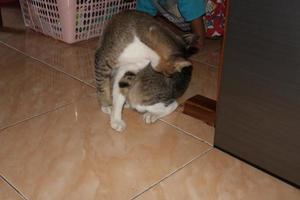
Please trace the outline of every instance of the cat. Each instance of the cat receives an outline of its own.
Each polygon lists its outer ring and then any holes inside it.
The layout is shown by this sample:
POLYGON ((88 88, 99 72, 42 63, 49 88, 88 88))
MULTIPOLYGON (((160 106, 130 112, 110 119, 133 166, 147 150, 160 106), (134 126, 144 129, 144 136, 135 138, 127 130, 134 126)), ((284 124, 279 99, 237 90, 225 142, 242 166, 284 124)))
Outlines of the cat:
POLYGON ((95 58, 95 75, 98 100, 101 106, 102 111, 106 113, 111 113, 112 98, 111 91, 112 72, 120 67, 129 63, 136 63, 145 60, 150 61, 152 67, 155 71, 160 72, 166 76, 179 71, 183 68, 192 64, 186 59, 189 46, 194 39, 194 35, 188 34, 183 37, 176 34, 151 16, 145 13, 131 10, 122 12, 113 16, 107 25, 104 31, 100 46, 96 51, 95 58))
POLYGON ((186 66, 179 71, 174 73, 169 76, 165 76, 161 73, 155 71, 148 60, 144 60, 135 63, 131 63, 124 65, 115 71, 113 78, 113 84, 112 91, 113 103, 110 122, 113 129, 120 132, 124 130, 126 126, 125 122, 122 119, 122 111, 125 101, 129 106, 129 107, 134 109, 145 114, 143 116, 146 123, 153 123, 157 120, 171 113, 177 108, 178 104, 176 100, 185 92, 191 79, 192 71, 192 65, 186 66))

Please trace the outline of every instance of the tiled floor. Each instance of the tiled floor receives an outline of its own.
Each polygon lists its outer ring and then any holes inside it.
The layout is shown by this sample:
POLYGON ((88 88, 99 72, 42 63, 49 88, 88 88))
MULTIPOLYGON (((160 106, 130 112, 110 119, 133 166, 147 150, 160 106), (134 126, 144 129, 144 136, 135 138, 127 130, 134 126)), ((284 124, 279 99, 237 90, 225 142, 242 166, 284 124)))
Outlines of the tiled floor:
MULTIPOLYGON (((93 54, 97 43, 95 39, 72 45, 65 44, 29 30, 16 32, 0 32, 0 184, 0 199, 7 200, 27 199, 32 200, 57 200, 72 199, 89 200, 156 199, 160 200, 211 199, 279 199, 300 199, 300 191, 212 147, 214 132, 213 128, 178 111, 158 122, 152 125, 145 125, 139 113, 127 109, 124 116, 128 126, 124 133, 118 135, 109 127, 108 116, 100 112, 95 95, 93 76, 93 54)), ((217 68, 221 41, 208 41, 204 50, 192 58, 194 65, 193 79, 189 88, 182 101, 196 94, 200 94, 216 99, 217 68)), ((14 20, 14 26, 22 28, 20 12, 7 9, 4 14, 8 20, 14 20)))

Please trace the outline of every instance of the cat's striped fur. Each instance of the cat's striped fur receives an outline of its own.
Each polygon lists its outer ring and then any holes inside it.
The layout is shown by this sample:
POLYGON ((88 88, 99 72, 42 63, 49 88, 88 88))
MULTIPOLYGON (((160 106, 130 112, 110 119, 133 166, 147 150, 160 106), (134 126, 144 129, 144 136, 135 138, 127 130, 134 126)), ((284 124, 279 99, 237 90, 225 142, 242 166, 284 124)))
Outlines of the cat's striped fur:
POLYGON ((127 11, 122 13, 115 15, 107 26, 104 32, 100 46, 96 51, 95 60, 95 74, 98 98, 102 107, 105 112, 109 112, 109 108, 112 104, 112 97, 111 92, 112 88, 112 72, 120 66, 130 63, 138 62, 145 59, 150 61, 152 67, 155 71, 160 72, 167 76, 175 72, 180 71, 183 67, 191 65, 187 60, 185 55, 188 45, 185 40, 174 33, 157 21, 150 15, 136 11, 127 11))

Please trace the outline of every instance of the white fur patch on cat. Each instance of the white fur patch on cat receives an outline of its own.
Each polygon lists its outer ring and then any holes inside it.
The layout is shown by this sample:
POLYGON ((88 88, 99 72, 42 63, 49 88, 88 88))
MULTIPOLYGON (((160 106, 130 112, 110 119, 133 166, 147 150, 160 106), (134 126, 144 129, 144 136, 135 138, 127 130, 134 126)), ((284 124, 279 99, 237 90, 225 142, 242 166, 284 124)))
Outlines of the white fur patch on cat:
POLYGON ((175 100, 174 102, 170 104, 167 106, 166 107, 164 103, 158 103, 150 106, 138 105, 133 105, 133 108, 140 112, 144 112, 143 118, 144 118, 145 123, 149 124, 152 123, 153 123, 159 119, 168 115, 174 111, 178 106, 178 104, 175 100))
POLYGON ((157 66, 160 60, 160 58, 158 54, 145 44, 136 36, 134 36, 134 38, 133 42, 126 47, 119 57, 118 60, 120 66, 130 63, 136 63, 141 61, 142 60, 149 60, 154 68, 157 66))
POLYGON ((121 132, 126 128, 126 124, 122 119, 122 112, 126 99, 120 91, 119 84, 119 82, 126 72, 129 71, 136 73, 144 68, 149 64, 149 60, 143 59, 145 60, 140 60, 140 62, 134 63, 130 63, 122 65, 119 66, 115 76, 115 79, 113 85, 113 104, 111 114, 111 118, 110 123, 112 128, 119 132, 121 132))

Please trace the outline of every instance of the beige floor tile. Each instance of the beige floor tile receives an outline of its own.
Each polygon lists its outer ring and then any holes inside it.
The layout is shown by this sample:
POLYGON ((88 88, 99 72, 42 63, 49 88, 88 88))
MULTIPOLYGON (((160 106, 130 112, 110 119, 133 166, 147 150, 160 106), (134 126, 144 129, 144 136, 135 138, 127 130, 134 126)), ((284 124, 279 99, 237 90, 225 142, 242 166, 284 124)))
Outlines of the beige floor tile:
POLYGON ((183 165, 211 147, 161 122, 150 125, 144 124, 141 114, 131 111, 125 111, 125 120, 127 124, 127 129, 122 135, 115 132, 110 128, 108 116, 102 113, 95 98, 89 97, 78 102, 42 116, 38 117, 4 130, 0 134, 0 173, 6 176, 27 198, 38 200, 83 199, 87 200, 92 199, 118 200, 127 199, 146 189, 150 185, 154 183, 183 165))
POLYGON ((0 199, 3 200, 23 200, 23 199, 10 185, 5 182, 4 181, 0 176, 0 199))
POLYGON ((67 48, 62 49, 57 51, 57 54, 47 59, 45 59, 45 62, 53 66, 58 69, 78 78, 79 79, 93 85, 95 85, 94 71, 94 59, 95 51, 87 48, 77 47, 75 44, 74 46, 67 48))
POLYGON ((198 200, 202 199, 209 200, 279 200, 287 199, 292 200, 296 200, 300 199, 300 190, 299 190, 244 163, 218 150, 214 149, 202 157, 198 159, 182 170, 170 177, 142 195, 137 199, 144 200, 186 200, 198 200))
POLYGON ((205 54, 201 60, 201 62, 205 63, 211 66, 213 66, 217 68, 219 66, 220 62, 220 50, 216 49, 218 50, 213 50, 209 51, 205 54))
POLYGON ((100 37, 97 37, 93 38, 79 42, 74 44, 73 46, 85 48, 89 49, 93 51, 95 51, 98 47, 100 43, 100 37))
MULTIPOLYGON (((8 30, 0 31, 0 41, 1 41, 29 55, 38 59, 43 60, 50 58, 51 64, 58 64, 57 62, 60 62, 59 64, 66 64, 57 60, 58 59, 67 58, 74 58, 69 56, 71 54, 83 58, 87 54, 82 52, 84 49, 87 51, 94 51, 98 45, 99 38, 92 38, 92 39, 73 44, 67 44, 58 40, 56 40, 50 37, 34 31, 29 28, 25 29, 20 9, 14 8, 3 8, 3 12, 2 10, 4 24, 6 27, 15 28, 19 31, 14 31, 8 30), (85 48, 81 51, 78 47, 85 48)), ((77 57, 76 57, 76 61, 83 62, 77 57)))
POLYGON ((58 69, 76 77, 79 79, 91 84, 95 85, 94 76, 94 54, 95 50, 91 47, 87 47, 92 44, 90 41, 85 41, 80 45, 74 44, 70 45, 54 39, 37 32, 28 29, 20 32, 0 33, 0 40, 6 45, 8 45, 26 54, 53 66, 58 69))
POLYGON ((41 63, 27 57, 5 46, 0 45, 0 51, 2 55, 0 59, 0 110, 1 108, 0 117, 0 129, 15 123, 31 117, 59 107, 66 104, 70 103, 79 98, 90 93, 94 93, 94 89, 55 70, 41 63))
POLYGON ((211 66, 218 67, 220 60, 221 49, 222 43, 222 39, 216 40, 211 40, 207 39, 205 45, 203 49, 196 54, 191 57, 191 60, 203 63, 211 66))
MULTIPOLYGON (((193 61, 193 70, 192 79, 187 90, 182 97, 178 99, 178 103, 182 104, 187 100, 192 97, 196 95, 200 95, 216 100, 217 96, 217 68, 212 67, 206 64, 201 63, 197 61, 193 61)), ((163 119, 167 122, 197 137, 202 139, 211 144, 213 143, 214 135, 214 128, 206 124, 202 121, 191 117, 182 113, 183 109, 181 108, 177 111, 168 116, 163 119)))
POLYGON ((61 51, 61 49, 71 46, 60 41, 54 39, 50 37, 34 31, 27 28, 27 29, 18 32, 12 31, 14 32, 0 32, 0 41, 6 44, 23 52, 28 55, 41 60, 44 60, 55 55, 61 51))
POLYGON ((208 125, 202 121, 187 115, 186 115, 179 111, 177 111, 162 119, 164 121, 170 124, 171 124, 177 128, 181 129, 189 134, 190 134, 196 137, 209 143, 209 144, 213 144, 214 138, 214 131, 215 131, 214 127, 208 125))

